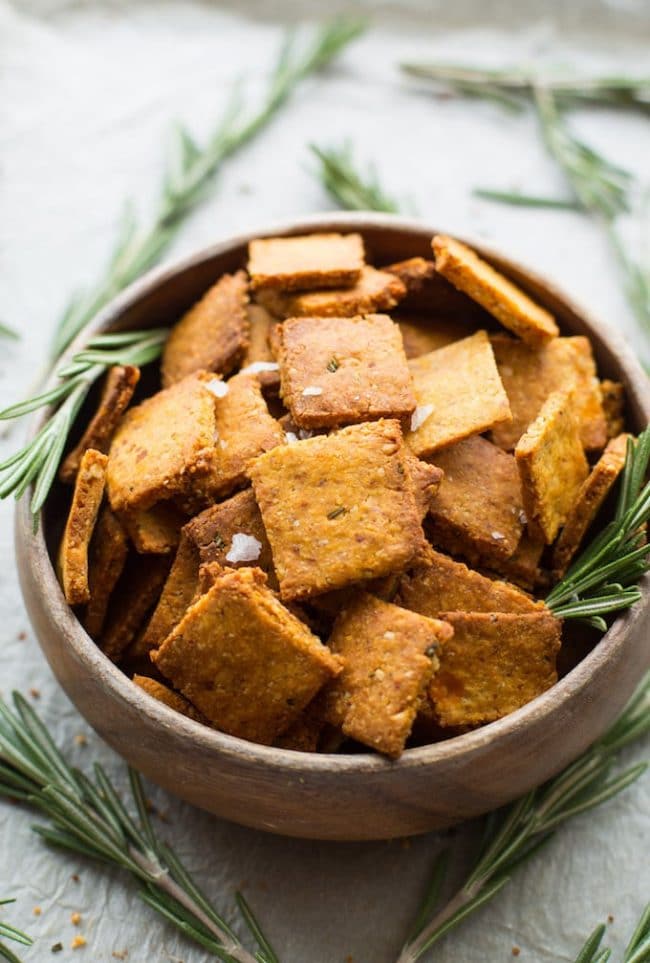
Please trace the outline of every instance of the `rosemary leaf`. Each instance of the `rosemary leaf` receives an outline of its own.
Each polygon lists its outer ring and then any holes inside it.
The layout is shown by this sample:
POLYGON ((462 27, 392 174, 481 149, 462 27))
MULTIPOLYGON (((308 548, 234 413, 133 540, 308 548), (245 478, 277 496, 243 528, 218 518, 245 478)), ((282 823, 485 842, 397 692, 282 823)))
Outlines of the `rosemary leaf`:
POLYGON ((346 210, 370 210, 397 213, 399 209, 397 201, 385 193, 379 182, 375 168, 369 168, 365 175, 361 174, 355 166, 351 144, 347 143, 339 148, 326 148, 311 144, 310 149, 320 163, 316 175, 333 200, 346 210))
POLYGON ((515 191, 509 191, 478 187, 473 190, 473 195, 480 198, 516 206, 520 206, 578 211, 582 209, 576 200, 531 195, 515 191))
POLYGON ((17 331, 5 323, 0 322, 0 336, 13 340, 19 340, 20 336, 17 331))
MULTIPOLYGON (((650 958, 650 903, 644 909, 634 932, 624 952, 621 963, 646 963, 650 958)), ((607 928, 602 923, 590 934, 573 963, 603 963, 611 957, 611 950, 602 946, 602 941, 607 928)))
POLYGON ((116 294, 158 261, 176 235, 183 222, 203 197, 207 188, 225 160, 252 139, 284 105, 297 85, 309 75, 324 68, 366 28, 363 21, 340 18, 319 26, 307 46, 300 45, 294 33, 288 34, 282 46, 262 102, 256 109, 246 111, 240 101, 239 89, 235 88, 219 123, 203 145, 199 147, 183 125, 176 125, 156 210, 152 223, 145 227, 138 226, 132 205, 127 203, 117 239, 103 276, 90 288, 78 294, 71 300, 58 323, 51 350, 52 358, 58 358, 86 323, 116 294))
MULTIPOLYGON (((10 940, 21 945, 28 946, 33 945, 33 939, 24 932, 6 922, 0 920, 0 940, 10 940)), ((0 942, 0 956, 11 963, 21 963, 19 958, 4 942, 0 942)), ((0 899, 0 907, 10 904, 16 901, 12 898, 0 899)))

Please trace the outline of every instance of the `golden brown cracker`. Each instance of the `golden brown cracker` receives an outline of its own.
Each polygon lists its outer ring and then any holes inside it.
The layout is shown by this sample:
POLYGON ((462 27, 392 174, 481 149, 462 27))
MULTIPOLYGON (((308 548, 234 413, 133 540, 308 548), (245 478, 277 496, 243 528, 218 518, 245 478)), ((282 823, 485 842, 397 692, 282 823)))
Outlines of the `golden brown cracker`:
POLYGON ((495 558, 491 560, 491 568, 493 572, 505 578, 528 591, 533 591, 544 582, 545 576, 540 567, 540 563, 545 546, 544 539, 540 536, 533 537, 525 530, 515 552, 507 559, 499 559, 495 558))
POLYGON ((82 455, 75 481, 75 486, 70 509, 59 549, 58 562, 61 583, 66 600, 71 606, 87 603, 91 597, 88 578, 88 562, 89 548, 103 496, 106 479, 107 456, 91 447, 82 455))
POLYGON ((168 554, 174 551, 178 545, 180 538, 180 531, 187 518, 172 504, 162 502, 147 509, 134 509, 122 513, 120 518, 137 552, 144 554, 168 554))
POLYGON ((199 583, 199 552, 192 539, 183 530, 175 557, 159 598, 150 618, 143 631, 135 640, 132 646, 130 655, 137 657, 148 654, 152 649, 157 648, 180 621, 196 595, 199 583))
POLYGON ((257 291, 268 289, 287 291, 329 288, 352 285, 357 281, 364 263, 364 251, 363 240, 359 234, 326 233, 299 236, 258 239, 249 242, 248 255, 248 269, 253 289, 257 291))
POLYGON ((304 428, 329 427, 372 420, 381 417, 403 418, 411 415, 416 406, 411 377, 403 350, 399 329, 387 315, 370 315, 366 317, 343 318, 293 318, 282 324, 279 355, 282 398, 297 426, 304 428))
POLYGON ((423 457, 474 434, 485 431, 511 418, 509 403, 498 373, 489 339, 485 331, 479 331, 474 335, 414 359, 409 364, 414 383, 417 405, 406 440, 416 455, 423 457))
POLYGON ((556 660, 561 642, 561 624, 550 612, 518 613, 456 613, 445 613, 444 618, 453 628, 453 636, 439 651, 440 666, 429 687, 429 695, 439 722, 444 726, 475 725, 494 721, 521 707, 548 689, 557 681, 556 660))
POLYGON ((323 696, 325 717, 331 724, 340 725, 344 734, 396 759, 401 754, 414 722, 420 696, 438 665, 438 650, 450 638, 452 631, 446 623, 419 615, 380 600, 362 592, 338 617, 328 644, 332 650, 343 658, 344 666, 340 675, 327 686, 323 696))
POLYGON ((407 471, 399 423, 390 419, 344 428, 336 433, 277 448, 257 459, 249 471, 271 548, 282 597, 288 599, 305 597, 343 587, 357 581, 385 575, 404 568, 423 546, 424 540, 414 493, 407 471))
POLYGON ((59 471, 59 477, 63 482, 72 483, 77 473, 84 452, 91 448, 106 454, 109 450, 112 437, 121 417, 131 400, 140 377, 140 369, 134 366, 124 366, 118 365, 108 369, 97 408, 76 446, 65 458, 59 471))
POLYGON ((150 556, 132 555, 128 560, 125 568, 112 596, 106 623, 99 640, 100 649, 114 662, 119 661, 135 638, 147 615, 157 602, 170 569, 170 561, 168 556, 150 556))
POLYGON ((431 460, 444 472, 438 491, 431 503, 428 533, 434 544, 456 554, 461 554, 474 564, 489 564, 494 558, 507 559, 515 552, 523 531, 524 517, 520 477, 515 458, 479 435, 475 435, 436 453, 431 460))
POLYGON ((383 267, 382 270, 395 275, 404 285, 408 295, 414 294, 421 291, 425 285, 435 274, 435 265, 433 261, 418 256, 401 261, 392 263, 383 267))
POLYGON ((609 439, 616 437, 624 431, 625 425, 624 415, 625 391, 623 384, 605 378, 600 384, 601 399, 607 427, 607 435, 609 439))
POLYGON ((224 274, 174 326, 165 345, 161 362, 162 385, 167 387, 198 371, 217 372, 225 376, 231 372, 243 358, 249 345, 248 286, 245 272, 239 271, 232 275, 224 274))
POLYGON ((159 681, 142 675, 134 674, 132 680, 137 686, 149 695, 170 708, 197 722, 207 723, 205 717, 184 697, 159 681))
POLYGON ((395 275, 367 266, 362 269, 359 280, 351 287, 309 291, 291 294, 265 290, 258 295, 258 299, 275 317, 284 319, 298 317, 350 317, 393 309, 406 294, 406 287, 395 275))
POLYGON ((250 330, 250 341, 249 346, 242 361, 241 371, 245 373, 254 373, 263 388, 269 391, 278 391, 280 383, 279 368, 270 343, 270 334, 276 323, 275 320, 265 308, 257 304, 249 304, 247 308, 250 330))
POLYGON ((563 576, 580 545, 589 527, 594 520, 602 504, 624 467, 626 458, 628 435, 623 433, 608 443, 602 455, 580 488, 575 502, 571 508, 553 550, 552 566, 557 581, 563 576))
POLYGON ((409 449, 405 449, 407 474, 411 481, 415 495, 416 503, 420 519, 424 519, 428 513, 432 503, 440 488, 444 473, 441 468, 416 458, 409 449))
POLYGON ((90 636, 96 638, 102 630, 111 595, 124 568, 128 553, 128 537, 123 527, 108 505, 104 505, 100 511, 90 545, 88 564, 88 578, 90 597, 83 614, 82 623, 90 636))
POLYGON ((407 359, 416 358, 476 333, 478 327, 469 323, 465 323, 457 319, 439 318, 434 316, 416 315, 412 313, 405 313, 401 312, 391 315, 399 328, 402 336, 404 351, 407 359))
POLYGON ((436 269, 457 288, 476 301, 502 324, 531 345, 541 345, 560 333, 554 318, 548 311, 537 304, 512 282, 479 257, 473 250, 460 242, 445 235, 436 235, 432 242, 436 269))
POLYGON ((588 467, 573 410, 573 395, 569 392, 553 392, 543 405, 537 417, 519 441, 515 449, 515 455, 522 483, 522 492, 529 530, 533 536, 542 535, 547 544, 551 543, 566 520, 577 499, 580 488, 588 474, 588 467))
POLYGON ((159 670, 218 728, 227 733, 269 745, 293 724, 323 685, 340 671, 340 661, 297 619, 279 601, 266 584, 265 576, 259 569, 242 569, 225 572, 215 580, 213 586, 192 605, 181 622, 152 657, 159 670))

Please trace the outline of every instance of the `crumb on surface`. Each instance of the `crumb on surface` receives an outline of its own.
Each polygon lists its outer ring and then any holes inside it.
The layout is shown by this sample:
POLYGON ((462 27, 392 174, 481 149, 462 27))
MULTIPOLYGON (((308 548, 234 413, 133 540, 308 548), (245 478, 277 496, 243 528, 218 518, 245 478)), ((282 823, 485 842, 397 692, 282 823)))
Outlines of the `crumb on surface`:
POLYGON ((80 925, 82 917, 80 913, 75 911, 71 914, 70 921, 72 925, 76 926, 80 925))
POLYGON ((520 947, 519 947, 515 945, 515 946, 512 947, 512 956, 517 957, 519 956, 521 952, 520 947))
POLYGON ((35 906, 32 911, 34 916, 39 917, 42 913, 42 908, 39 906, 35 906))
POLYGON ((71 942, 70 947, 74 950, 82 948, 86 946, 87 942, 84 936, 78 933, 71 942))
POLYGON ((75 735, 74 740, 75 744, 81 747, 87 746, 88 742, 87 737, 83 733, 79 733, 75 735))
POLYGON ((34 699, 39 699, 41 694, 39 689, 34 687, 33 687, 29 689, 29 693, 32 697, 34 699))

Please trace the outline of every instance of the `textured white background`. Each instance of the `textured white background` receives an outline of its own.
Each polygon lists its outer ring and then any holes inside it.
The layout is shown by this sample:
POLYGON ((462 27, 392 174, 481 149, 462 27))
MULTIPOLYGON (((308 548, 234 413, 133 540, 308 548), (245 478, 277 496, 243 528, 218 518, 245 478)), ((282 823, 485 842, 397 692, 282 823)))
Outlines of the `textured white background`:
MULTIPOLYGON (((631 338, 634 330, 605 241, 594 224, 579 215, 502 208, 470 198, 471 185, 516 186, 542 193, 562 192, 563 181, 539 144, 532 117, 514 117, 479 102, 438 101, 406 84, 394 67, 400 59, 431 56, 495 63, 537 58, 602 66, 646 64, 650 17, 647 1, 493 4, 467 0, 450 5, 415 0, 403 5, 383 0, 375 28, 325 76, 306 83, 274 124, 225 168, 207 201, 187 225, 170 258, 253 225, 327 208, 329 202, 311 175, 307 142, 335 144, 350 136, 362 162, 375 160, 385 186, 418 212, 448 230, 478 234, 548 274, 631 338)), ((55 318, 72 288, 97 273, 111 245, 123 199, 132 195, 145 218, 156 195, 166 133, 173 118, 184 118, 201 139, 219 114, 234 76, 245 76, 251 100, 260 92, 281 33, 267 3, 67 3, 45 0, 11 4, 0 0, 0 317, 20 328, 24 338, 16 347, 0 342, 0 406, 21 396, 40 365, 55 318)), ((389 843, 337 845, 293 841, 244 830, 186 807, 152 788, 151 793, 170 820, 164 829, 225 914, 232 910, 234 888, 242 885, 286 963, 391 963, 429 872, 438 836, 389 843)), ((600 811, 575 821, 488 907, 437 948, 434 958, 445 963, 508 960, 516 944, 527 961, 571 960, 589 929, 612 913, 609 940, 619 951, 650 891, 648 852, 650 778, 600 811)), ((79 959, 109 961, 113 950, 129 949, 129 960, 199 962, 205 955, 158 922, 119 875, 46 849, 30 831, 31 815, 0 803, 0 894, 19 897, 5 917, 25 925, 38 940, 25 961, 48 961, 52 944, 62 939, 70 958, 71 911, 81 911, 88 944, 79 959)), ((28 627, 14 571, 10 505, 0 506, 0 689, 40 690, 38 706, 60 744, 81 766, 100 758, 117 781, 123 780, 124 766, 88 729, 56 685, 28 627), (85 749, 74 745, 78 732, 89 736, 85 749)), ((650 154, 648 121, 594 110, 576 118, 577 127, 610 155, 640 170, 650 154)), ((334 5, 292 1, 280 10, 291 19, 321 15, 334 5)), ((451 836, 460 868, 477 828, 465 826, 451 836)), ((648 754, 648 745, 630 753, 634 760, 648 754)))

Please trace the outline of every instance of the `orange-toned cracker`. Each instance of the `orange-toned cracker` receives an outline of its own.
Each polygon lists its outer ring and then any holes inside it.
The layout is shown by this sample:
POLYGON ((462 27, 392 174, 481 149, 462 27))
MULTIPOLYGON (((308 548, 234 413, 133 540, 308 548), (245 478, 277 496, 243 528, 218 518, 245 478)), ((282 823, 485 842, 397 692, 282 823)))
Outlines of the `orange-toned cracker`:
POLYGON ((318 318, 310 317, 289 319, 282 325, 279 356, 282 398, 297 426, 304 428, 329 427, 372 420, 381 417, 403 418, 412 415, 416 403, 399 329, 387 315, 369 315, 365 317, 318 318))
POLYGON ((66 600, 71 605, 78 605, 90 601, 90 592, 88 578, 88 557, 90 544, 103 496, 105 486, 107 459, 106 455, 94 449, 87 449, 82 456, 75 482, 75 486, 70 509, 59 550, 58 563, 61 583, 66 600))
POLYGON ((195 372, 203 370, 228 375, 243 358, 249 344, 248 289, 247 277, 242 270, 232 275, 223 275, 181 319, 173 328, 164 348, 161 365, 163 387, 168 387, 195 372))
POLYGON ((272 291, 259 293, 258 300, 277 318, 309 317, 349 317, 390 310, 406 295, 406 287, 395 275, 367 266, 362 269, 359 280, 351 287, 309 291, 291 294, 272 291))
POLYGON ((601 450, 607 441, 606 421, 590 341, 582 336, 556 338, 543 346, 536 348, 502 334, 493 336, 491 341, 500 375, 510 403, 513 421, 494 427, 492 434, 493 441, 506 450, 512 449, 530 424, 536 417, 544 402, 553 391, 574 389, 574 411, 579 424, 581 439, 586 450, 601 450))
POLYGON ((84 611, 82 621, 85 629, 91 637, 96 638, 102 630, 111 595, 124 568, 128 553, 128 538, 123 526, 106 504, 100 510, 90 546, 88 564, 88 579, 90 598, 84 611))
POLYGON ((184 697, 159 681, 134 673, 132 681, 140 688, 149 695, 170 708, 198 722, 207 723, 205 717, 184 697))
POLYGON ((369 594, 362 593, 338 617, 328 643, 332 651, 341 655, 344 661, 343 671, 324 691, 325 717, 331 724, 340 725, 344 734, 394 758, 400 757, 413 724, 420 697, 438 666, 438 650, 453 634, 447 623, 425 617, 382 601, 369 594))
POLYGON ((134 555, 127 560, 126 566, 112 596, 106 623, 99 640, 100 649, 114 662, 118 662, 136 636, 147 615, 157 602, 170 569, 170 561, 168 556, 147 556, 134 555))
POLYGON ((489 340, 485 331, 479 331, 474 335, 412 360, 408 363, 413 377, 417 405, 406 440, 416 455, 425 456, 474 434, 485 431, 511 418, 509 403, 498 372, 489 340))
POLYGON ((576 501, 571 508, 553 550, 553 567, 556 579, 560 579, 567 569, 603 502, 625 465, 628 435, 623 433, 608 443, 602 455, 591 471, 579 490, 576 501))
POLYGON ((135 509, 121 513, 120 518, 137 552, 144 554, 168 554, 175 550, 179 542, 181 529, 187 518, 174 505, 162 502, 147 509, 135 509))
POLYGON ((461 554, 474 564, 489 564, 494 559, 507 559, 513 554, 520 540, 524 525, 523 503, 520 478, 515 458, 478 434, 436 453, 432 458, 437 467, 441 468, 444 474, 438 491, 431 503, 428 533, 434 544, 456 554, 461 554))
POLYGON ((429 695, 439 722, 443 726, 478 725, 496 720, 521 707, 548 689, 557 681, 556 660, 561 642, 561 623, 547 611, 530 613, 446 613, 443 618, 454 628, 452 637, 439 651, 440 667, 429 686, 429 695))
POLYGON ((403 345, 407 359, 416 358, 476 333, 478 327, 474 324, 457 319, 433 316, 419 315, 401 312, 392 316, 399 328, 402 335, 403 345))
POLYGON ((417 256, 398 262, 391 263, 381 269, 397 276, 404 285, 409 295, 421 292, 425 284, 435 275, 435 265, 433 261, 417 256))
POLYGON ((552 543, 576 502, 580 488, 589 471, 573 409, 573 396, 571 392, 554 392, 547 399, 534 422, 530 425, 516 446, 515 455, 521 478, 524 507, 531 535, 542 535, 548 545, 552 543))
POLYGON ((490 567, 492 571, 528 591, 533 591, 545 581, 545 574, 540 567, 540 563, 545 546, 544 538, 538 535, 532 536, 525 530, 515 552, 507 559, 492 558, 490 567))
POLYGON ((130 655, 137 657, 148 654, 151 650, 158 647, 181 620, 194 598, 199 586, 199 552, 193 540, 183 530, 174 560, 157 603, 145 628, 133 643, 130 655))
POLYGON ((404 569, 423 547, 424 541, 415 495, 407 470, 399 423, 391 419, 349 427, 332 434, 277 448, 257 459, 249 471, 271 548, 282 597, 288 599, 306 597, 404 569))
POLYGON ((265 308, 260 305, 251 303, 247 309, 250 328, 250 343, 242 362, 241 371, 245 373, 254 373, 265 390, 276 391, 280 384, 279 368, 270 341, 270 334, 275 325, 276 321, 265 308))
POLYGON ((607 427, 608 438, 614 438, 623 432, 625 425, 624 414, 625 392, 623 384, 605 378, 600 385, 601 399, 607 427))
POLYGON ((515 586, 505 582, 490 579, 448 556, 428 548, 409 571, 400 578, 396 603, 421 614, 436 618, 444 611, 524 613, 544 609, 543 603, 536 602, 515 586))
POLYGON ((362 237, 354 232, 346 235, 332 233, 251 240, 248 250, 249 257, 248 268, 253 289, 257 291, 267 289, 286 291, 331 288, 352 285, 358 280, 364 263, 364 249, 362 237))
POLYGON ((65 458, 59 471, 59 476, 62 481, 68 483, 74 482, 84 452, 91 448, 107 455, 112 437, 121 417, 131 400, 140 377, 140 370, 136 366, 119 366, 110 367, 105 378, 97 409, 76 446, 65 458))
POLYGON ((507 328, 532 345, 541 345, 560 333, 554 318, 548 311, 537 304, 512 282, 479 257, 473 250, 460 242, 445 235, 436 235, 432 242, 436 269, 455 286, 477 302, 507 328))
POLYGON ((159 670, 217 727, 227 733, 269 745, 293 724, 324 683, 338 674, 342 663, 308 629, 283 606, 267 586, 264 574, 256 568, 225 572, 215 579, 213 586, 192 605, 181 622, 152 657, 159 670))
POLYGON ((205 385, 216 378, 207 374, 190 376, 149 398, 126 413, 113 438, 107 469, 107 487, 109 500, 114 511, 149 508, 158 502, 191 492, 198 478, 207 475, 212 469, 216 427, 215 396, 205 385))
POLYGON ((409 449, 405 449, 407 474, 410 478, 415 495, 416 503, 421 520, 425 518, 429 511, 432 503, 440 488, 444 474, 441 468, 427 462, 422 461, 414 456, 409 449))

